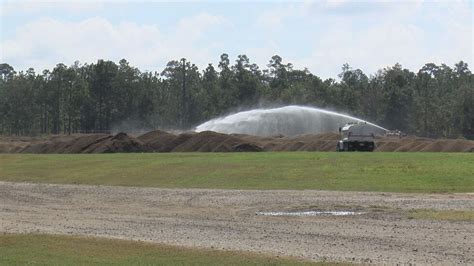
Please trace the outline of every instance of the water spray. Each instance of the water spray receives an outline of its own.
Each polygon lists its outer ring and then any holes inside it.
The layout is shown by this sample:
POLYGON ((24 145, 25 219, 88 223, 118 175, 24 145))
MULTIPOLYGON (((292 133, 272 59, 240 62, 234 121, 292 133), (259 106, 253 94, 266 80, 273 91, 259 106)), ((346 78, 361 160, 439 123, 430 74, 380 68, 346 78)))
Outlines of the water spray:
POLYGON ((213 131, 228 134, 245 134, 259 136, 270 136, 279 135, 292 136, 304 134, 316 134, 332 132, 338 132, 339 128, 345 124, 351 122, 364 122, 374 127, 375 133, 382 134, 388 130, 377 125, 352 116, 318 108, 301 106, 285 106, 285 107, 266 109, 257 109, 240 112, 223 117, 210 120, 196 127, 196 132, 209 131, 213 131))

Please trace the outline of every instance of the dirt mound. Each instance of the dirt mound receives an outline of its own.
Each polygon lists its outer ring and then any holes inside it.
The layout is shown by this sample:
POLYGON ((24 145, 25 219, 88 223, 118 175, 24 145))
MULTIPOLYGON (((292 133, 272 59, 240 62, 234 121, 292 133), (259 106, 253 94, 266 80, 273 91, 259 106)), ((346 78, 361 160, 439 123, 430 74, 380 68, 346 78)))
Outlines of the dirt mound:
MULTIPOLYGON (((224 152, 247 151, 334 151, 339 138, 338 134, 334 133, 316 134, 318 135, 310 134, 291 137, 278 136, 270 137, 262 137, 239 134, 225 134, 208 131, 192 134, 189 133, 176 135, 160 131, 158 132, 151 132, 139 137, 141 139, 148 140, 144 142, 153 148, 154 151, 190 152, 224 152)), ((410 136, 411 137, 397 138, 385 137, 377 138, 376 143, 377 147, 375 151, 384 152, 414 152, 418 151, 429 152, 469 152, 474 151, 474 141, 459 139, 433 139, 410 136)))
POLYGON ((93 143, 83 150, 82 153, 116 153, 139 152, 148 152, 152 150, 149 147, 139 140, 135 138, 130 137, 125 133, 119 133, 114 136, 109 136, 103 139, 97 141, 93 143))
POLYGON ((20 151, 30 144, 40 142, 45 140, 41 138, 23 137, 4 137, 0 136, 0 153, 16 153, 20 151))
POLYGON ((427 146, 420 150, 421 151, 426 151, 430 152, 434 151, 439 152, 454 152, 458 151, 465 152, 473 152, 474 148, 473 141, 461 140, 437 140, 432 142, 427 145, 427 146))
POLYGON ((175 147, 172 151, 181 152, 189 152, 193 151, 204 152, 222 152, 245 151, 260 151, 262 150, 257 144, 245 141, 235 136, 209 131, 205 131, 193 135, 186 141, 175 147))
POLYGON ((474 152, 474 141, 461 139, 437 139, 421 138, 410 136, 412 137, 407 137, 398 139, 394 138, 381 138, 375 141, 377 146, 376 151, 384 151, 389 152, 393 151, 398 152, 465 152, 474 152))
MULTIPOLYGON (((101 153, 124 152, 239 152, 244 151, 248 152, 271 151, 334 151, 339 138, 338 134, 334 133, 316 134, 318 135, 309 134, 292 137, 277 136, 269 137, 262 137, 239 134, 225 134, 208 131, 197 133, 184 133, 176 135, 165 131, 155 130, 142 135, 135 138, 125 133, 120 133, 116 135, 98 134, 59 136, 52 136, 48 138, 0 137, 0 153, 101 153)), ((474 141, 461 139, 433 139, 408 136, 403 138, 385 137, 376 137, 376 152, 474 152, 474 141)))
POLYGON ((145 143, 150 143, 159 141, 161 137, 162 138, 173 137, 173 138, 177 136, 176 135, 169 133, 165 131, 157 130, 153 131, 151 131, 137 137, 139 140, 145 143))
POLYGON ((137 138, 144 143, 152 150, 158 152, 169 152, 175 147, 190 138, 192 136, 189 134, 182 134, 178 136, 161 130, 152 131, 144 134, 137 138))
POLYGON ((175 137, 177 138, 172 139, 168 142, 163 143, 163 147, 162 151, 165 152, 169 152, 174 151, 175 148, 180 145, 186 142, 193 137, 194 134, 188 133, 184 133, 177 136, 175 137))
POLYGON ((22 153, 80 153, 89 146, 93 143, 98 142, 110 136, 106 134, 91 134, 89 135, 83 135, 59 136, 55 136, 42 142, 30 144, 20 151, 22 153))
POLYGON ((235 146, 234 147, 234 151, 239 152, 259 152, 264 150, 261 147, 254 144, 248 143, 242 143, 235 146))
POLYGON ((263 149, 255 143, 251 141, 247 141, 243 139, 238 135, 229 135, 208 131, 197 133, 184 133, 177 135, 162 131, 156 130, 158 131, 152 131, 138 137, 138 139, 142 141, 155 152, 223 152, 246 151, 262 151, 263 149))
POLYGON ((122 152, 142 152, 151 150, 147 146, 140 141, 129 136, 125 133, 119 133, 115 136, 104 134, 96 134, 58 137, 38 143, 28 145, 18 152, 25 153, 61 153, 59 154, 68 153, 99 153, 122 152))
POLYGON ((324 134, 316 134, 318 135, 310 134, 302 135, 289 138, 290 137, 275 136, 277 137, 260 137, 245 135, 239 135, 237 136, 243 140, 255 143, 259 146, 265 151, 335 151, 336 144, 339 139, 339 135, 334 133, 326 133, 324 134))

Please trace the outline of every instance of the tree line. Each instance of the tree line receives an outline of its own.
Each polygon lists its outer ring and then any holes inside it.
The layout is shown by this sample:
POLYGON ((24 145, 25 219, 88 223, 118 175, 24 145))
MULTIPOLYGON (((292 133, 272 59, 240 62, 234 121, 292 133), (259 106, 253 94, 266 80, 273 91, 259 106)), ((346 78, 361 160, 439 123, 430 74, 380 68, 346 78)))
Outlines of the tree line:
POLYGON ((11 135, 65 134, 91 132, 106 132, 116 128, 125 130, 162 128, 167 129, 188 129, 210 119, 239 109, 294 104, 315 106, 346 113, 359 117, 391 129, 396 129, 421 136, 474 138, 474 96, 473 75, 465 62, 461 61, 453 67, 428 63, 415 73, 398 64, 380 70, 368 76, 359 69, 354 69, 345 63, 337 79, 322 79, 306 69, 295 69, 291 63, 284 63, 280 56, 274 55, 264 69, 251 62, 246 55, 239 55, 233 63, 227 54, 222 54, 216 68, 210 63, 202 72, 192 63, 184 59, 170 61, 162 72, 141 71, 123 59, 117 64, 111 61, 101 60, 91 64, 81 64, 77 62, 70 66, 59 63, 52 69, 37 74, 33 68, 17 72, 8 63, 0 64, 0 134, 11 135))

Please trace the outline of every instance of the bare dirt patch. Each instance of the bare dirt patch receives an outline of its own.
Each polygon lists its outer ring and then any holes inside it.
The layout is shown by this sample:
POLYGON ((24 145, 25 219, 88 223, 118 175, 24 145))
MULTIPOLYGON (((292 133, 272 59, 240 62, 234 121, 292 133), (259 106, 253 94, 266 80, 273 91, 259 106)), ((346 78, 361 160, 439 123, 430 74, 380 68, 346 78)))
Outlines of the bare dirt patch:
POLYGON ((276 255, 289 255, 317 261, 342 261, 385 264, 405 263, 434 264, 474 264, 474 224, 470 221, 456 221, 421 219, 412 219, 404 213, 414 209, 473 211, 474 207, 474 194, 414 194, 316 191, 286 191, 177 189, 35 184, 0 182, 0 232, 15 233, 37 232, 59 234, 86 235, 148 241, 181 246, 261 252, 276 255), (363 214, 347 216, 265 216, 256 214, 262 211, 355 211, 363 214))

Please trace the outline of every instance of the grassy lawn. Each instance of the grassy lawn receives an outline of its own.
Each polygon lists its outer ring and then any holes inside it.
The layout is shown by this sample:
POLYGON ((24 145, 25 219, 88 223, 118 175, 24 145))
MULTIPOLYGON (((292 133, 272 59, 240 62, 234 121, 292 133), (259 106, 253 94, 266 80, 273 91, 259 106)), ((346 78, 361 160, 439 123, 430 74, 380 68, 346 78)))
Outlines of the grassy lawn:
POLYGON ((177 188, 269 189, 306 189, 362 191, 411 192, 474 192, 474 154, 466 153, 361 153, 299 152, 271 152, 269 153, 178 153, 154 154, 150 153, 138 154, 86 154, 52 155, 13 154, 0 154, 0 181, 79 184, 91 184, 177 188))
POLYGON ((224 251, 205 249, 194 249, 123 240, 117 240, 97 238, 29 234, 2 234, 0 238, 0 265, 131 265, 249 265, 324 265, 306 262, 291 258, 279 258, 244 252, 224 251))

